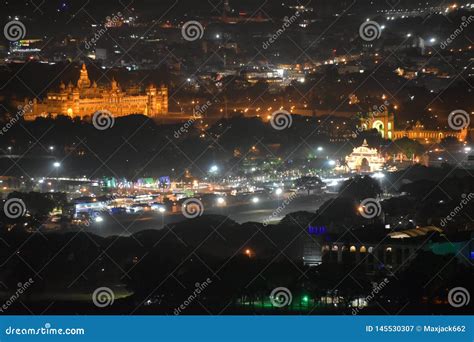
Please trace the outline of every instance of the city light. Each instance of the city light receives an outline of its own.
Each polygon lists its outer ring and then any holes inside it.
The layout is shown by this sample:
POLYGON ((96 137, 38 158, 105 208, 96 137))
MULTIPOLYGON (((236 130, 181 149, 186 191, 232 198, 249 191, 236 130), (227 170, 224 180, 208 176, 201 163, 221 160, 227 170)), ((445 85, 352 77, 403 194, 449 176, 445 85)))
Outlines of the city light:
POLYGON ((61 163, 59 162, 54 162, 53 165, 55 168, 59 168, 61 165, 61 163))
POLYGON ((104 221, 102 217, 100 216, 96 216, 94 220, 96 223, 100 223, 104 221))
POLYGON ((252 197, 251 201, 253 202, 251 203, 257 204, 255 203, 259 203, 259 201, 260 201, 258 197, 252 197))
POLYGON ((209 170, 210 173, 217 173, 219 170, 218 166, 216 165, 212 165, 209 170))
POLYGON ((275 194, 279 196, 280 195, 284 192, 283 191, 281 188, 277 188, 275 191, 275 194))

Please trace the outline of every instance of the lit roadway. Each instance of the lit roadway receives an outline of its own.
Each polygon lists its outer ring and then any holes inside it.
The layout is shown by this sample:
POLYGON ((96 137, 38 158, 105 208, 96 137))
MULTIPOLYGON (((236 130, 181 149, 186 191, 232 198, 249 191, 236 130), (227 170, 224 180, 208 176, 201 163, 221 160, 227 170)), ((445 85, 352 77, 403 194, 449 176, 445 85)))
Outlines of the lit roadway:
MULTIPOLYGON (((323 202, 331 197, 331 195, 316 196, 299 195, 286 205, 283 203, 284 199, 278 200, 262 200, 258 203, 252 203, 221 207, 204 208, 203 215, 210 214, 215 214, 224 216, 239 223, 250 222, 263 222, 265 221, 276 222, 289 213, 299 211, 303 211, 314 212, 323 202), (281 208, 279 215, 271 216, 280 206, 281 208)), ((143 230, 154 229, 160 229, 166 224, 172 224, 186 220, 180 211, 173 213, 167 212, 163 214, 157 211, 146 211, 139 214, 124 214, 111 216, 107 215, 103 215, 104 220, 99 223, 94 223, 85 230, 102 236, 119 235, 129 235, 143 230)))

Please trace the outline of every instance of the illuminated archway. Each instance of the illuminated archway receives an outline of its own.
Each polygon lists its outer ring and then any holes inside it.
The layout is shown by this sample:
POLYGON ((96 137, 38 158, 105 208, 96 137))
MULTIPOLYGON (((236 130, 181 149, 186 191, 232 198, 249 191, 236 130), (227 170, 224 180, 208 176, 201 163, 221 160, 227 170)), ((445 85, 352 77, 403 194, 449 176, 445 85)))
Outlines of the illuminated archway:
POLYGON ((382 121, 378 120, 377 120, 373 122, 372 127, 374 129, 376 129, 381 135, 383 139, 384 137, 384 123, 382 121))

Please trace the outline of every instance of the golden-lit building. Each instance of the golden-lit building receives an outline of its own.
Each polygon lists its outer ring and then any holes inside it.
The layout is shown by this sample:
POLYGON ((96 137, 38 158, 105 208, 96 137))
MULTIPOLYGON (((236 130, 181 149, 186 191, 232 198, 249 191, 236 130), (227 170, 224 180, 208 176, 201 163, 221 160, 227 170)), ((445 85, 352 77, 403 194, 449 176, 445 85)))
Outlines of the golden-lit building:
MULTIPOLYGON (((83 63, 80 73, 80 77, 75 86, 71 82, 66 86, 62 81, 58 91, 49 91, 43 101, 32 100, 32 104, 24 116, 25 120, 33 120, 39 117, 54 117, 60 114, 83 119, 91 116, 96 112, 102 110, 107 110, 117 117, 133 114, 143 114, 150 117, 158 117, 168 113, 168 89, 164 86, 157 87, 153 85, 146 87, 145 91, 141 91, 138 86, 133 86, 123 90, 118 83, 113 79, 108 86, 98 86, 96 82, 91 82, 89 78, 86 66, 83 63)), ((25 103, 28 103, 29 99, 25 99, 25 103)))
POLYGON ((459 131, 452 130, 450 131, 430 130, 426 130, 423 125, 418 121, 413 128, 409 130, 399 131, 394 132, 394 139, 399 139, 405 137, 410 139, 419 141, 420 143, 424 143, 428 144, 439 143, 443 139, 447 137, 453 137, 460 141, 465 141, 468 131, 467 127, 459 131))
POLYGON ((426 130, 420 122, 417 122, 413 128, 404 130, 395 130, 394 123, 395 118, 393 113, 390 113, 386 107, 382 106, 383 110, 376 110, 368 113, 366 117, 361 118, 361 126, 363 130, 376 129, 384 139, 396 140, 405 137, 421 142, 419 143, 429 144, 438 143, 443 139, 447 137, 453 137, 461 141, 465 141, 469 130, 466 128, 458 131, 452 130, 443 131, 439 130, 426 130))

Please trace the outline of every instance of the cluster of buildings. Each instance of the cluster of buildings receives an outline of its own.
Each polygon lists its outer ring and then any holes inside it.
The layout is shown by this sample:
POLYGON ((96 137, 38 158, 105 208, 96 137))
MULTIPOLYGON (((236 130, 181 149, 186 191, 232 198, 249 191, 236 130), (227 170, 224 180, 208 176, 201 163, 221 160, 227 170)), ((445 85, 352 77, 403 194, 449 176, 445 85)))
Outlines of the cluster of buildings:
POLYGON ((95 112, 103 110, 109 111, 116 117, 134 114, 143 114, 152 118, 168 114, 168 89, 163 85, 159 87, 149 84, 143 92, 137 85, 122 89, 119 83, 113 79, 109 86, 99 85, 95 82, 90 81, 86 67, 83 63, 80 73, 79 79, 75 85, 71 83, 67 85, 61 82, 59 91, 49 91, 43 101, 25 99, 24 104, 31 103, 24 115, 25 120, 33 120, 39 117, 54 117, 60 114, 83 119, 92 116, 95 112))

